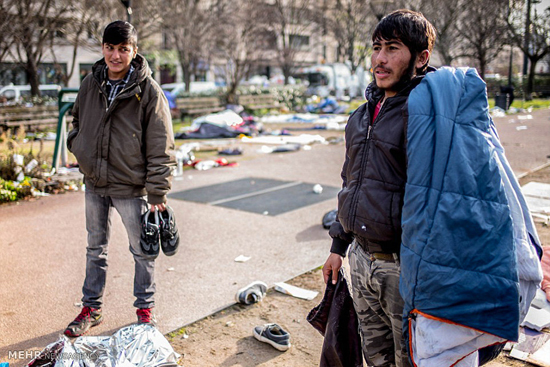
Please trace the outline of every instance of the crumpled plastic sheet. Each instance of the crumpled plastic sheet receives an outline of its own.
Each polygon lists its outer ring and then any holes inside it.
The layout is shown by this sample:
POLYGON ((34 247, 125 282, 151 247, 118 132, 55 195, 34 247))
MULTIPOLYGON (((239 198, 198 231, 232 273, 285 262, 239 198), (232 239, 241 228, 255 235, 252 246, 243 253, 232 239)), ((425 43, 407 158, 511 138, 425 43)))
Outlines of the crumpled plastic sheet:
POLYGON ((135 324, 121 329, 111 337, 97 336, 78 337, 72 345, 70 340, 64 336, 59 340, 47 346, 41 354, 42 358, 37 357, 27 365, 31 367, 39 366, 54 367, 163 367, 176 366, 180 355, 176 353, 163 335, 154 326, 142 324, 135 324), (63 348, 60 352, 60 345, 63 348))

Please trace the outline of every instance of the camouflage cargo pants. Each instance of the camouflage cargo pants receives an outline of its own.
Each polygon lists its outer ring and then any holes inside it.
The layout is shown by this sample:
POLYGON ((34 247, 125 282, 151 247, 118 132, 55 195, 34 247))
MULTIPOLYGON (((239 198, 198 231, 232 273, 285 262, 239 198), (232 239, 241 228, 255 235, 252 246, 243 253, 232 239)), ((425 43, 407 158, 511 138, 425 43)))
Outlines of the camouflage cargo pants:
POLYGON ((360 246, 354 242, 349 252, 349 260, 351 276, 352 293, 355 309, 358 315, 360 332, 362 339, 363 354, 369 366, 388 366, 407 367, 411 366, 407 355, 402 336, 402 323, 403 301, 399 291, 399 268, 398 263, 390 261, 374 259, 360 246))

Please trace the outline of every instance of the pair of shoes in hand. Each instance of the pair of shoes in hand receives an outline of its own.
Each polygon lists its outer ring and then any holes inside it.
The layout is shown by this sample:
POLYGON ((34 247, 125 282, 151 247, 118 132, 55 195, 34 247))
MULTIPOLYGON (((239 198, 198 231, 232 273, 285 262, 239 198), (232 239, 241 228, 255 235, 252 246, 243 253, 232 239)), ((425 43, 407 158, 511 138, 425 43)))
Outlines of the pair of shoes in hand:
POLYGON ((142 226, 140 242, 142 250, 145 254, 156 258, 160 252, 160 247, 166 256, 171 256, 175 255, 178 249, 180 237, 176 224, 174 212, 168 205, 165 210, 161 212, 157 211, 153 212, 149 210, 142 215, 142 226))

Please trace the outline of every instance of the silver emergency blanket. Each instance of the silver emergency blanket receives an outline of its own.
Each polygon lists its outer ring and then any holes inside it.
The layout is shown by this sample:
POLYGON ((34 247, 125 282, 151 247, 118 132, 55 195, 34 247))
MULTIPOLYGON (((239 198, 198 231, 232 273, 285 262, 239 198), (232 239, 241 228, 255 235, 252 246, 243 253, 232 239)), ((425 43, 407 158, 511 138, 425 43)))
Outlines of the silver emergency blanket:
POLYGON ((46 347, 40 356, 29 362, 28 366, 67 367, 138 367, 177 366, 177 362, 180 356, 176 353, 163 335, 154 326, 142 324, 135 324, 121 329, 111 337, 93 336, 79 337, 72 343, 64 336, 59 340, 46 347), (59 353, 60 345, 64 346, 59 353), (51 359, 46 362, 46 358, 51 359))

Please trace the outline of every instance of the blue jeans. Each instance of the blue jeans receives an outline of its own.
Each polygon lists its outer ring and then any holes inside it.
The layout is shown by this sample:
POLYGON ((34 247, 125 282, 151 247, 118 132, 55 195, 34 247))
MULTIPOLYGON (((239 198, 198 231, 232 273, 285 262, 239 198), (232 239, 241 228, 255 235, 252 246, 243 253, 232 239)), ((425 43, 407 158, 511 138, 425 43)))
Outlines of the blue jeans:
POLYGON ((147 209, 147 203, 144 197, 134 197, 120 198, 100 195, 86 191, 85 196, 86 218, 86 227, 88 234, 88 241, 86 259, 86 276, 83 287, 83 305, 93 308, 101 308, 106 280, 108 247, 111 227, 111 216, 114 208, 119 214, 128 234, 130 251, 133 255, 135 264, 134 283, 134 295, 136 299, 134 306, 138 308, 154 308, 154 295, 156 286, 154 280, 154 260, 142 253, 140 244, 141 222, 141 216, 147 209))

